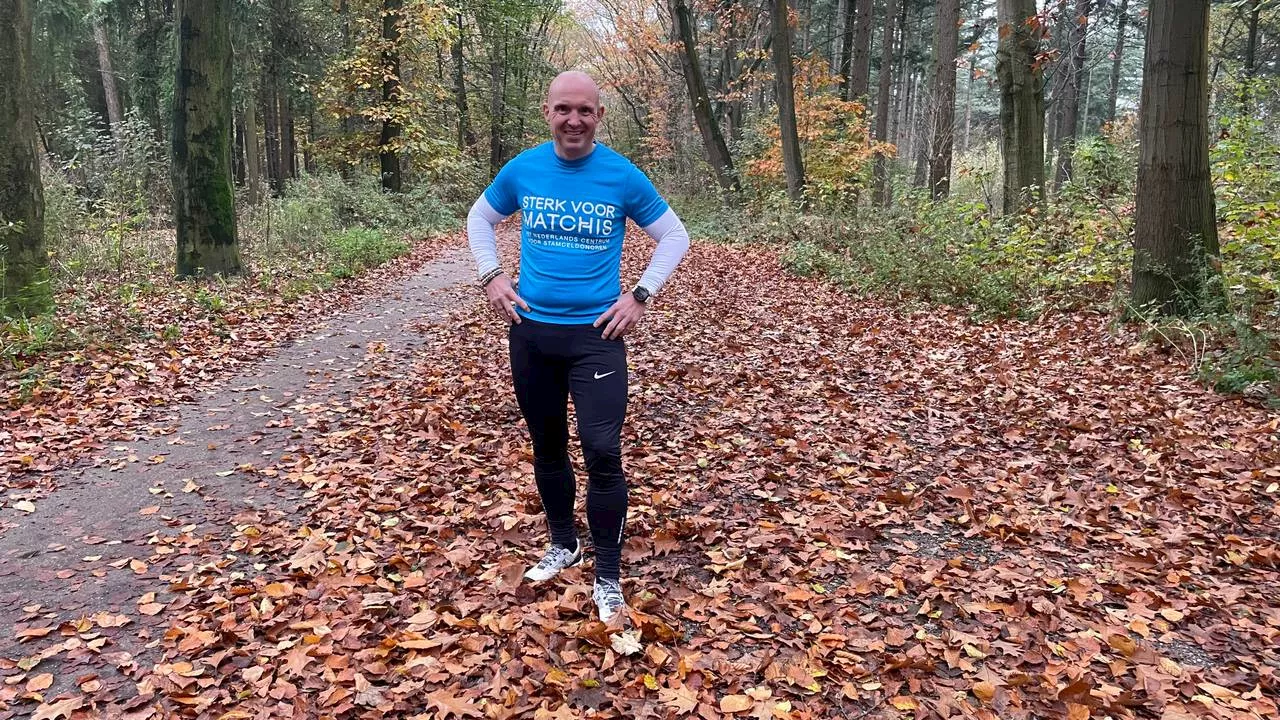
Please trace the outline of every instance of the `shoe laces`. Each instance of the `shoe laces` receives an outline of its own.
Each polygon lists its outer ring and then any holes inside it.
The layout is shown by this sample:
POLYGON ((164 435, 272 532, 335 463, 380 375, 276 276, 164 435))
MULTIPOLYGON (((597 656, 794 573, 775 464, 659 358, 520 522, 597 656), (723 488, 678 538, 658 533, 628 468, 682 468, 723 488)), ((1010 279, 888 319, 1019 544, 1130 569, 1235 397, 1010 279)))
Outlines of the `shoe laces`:
POLYGON ((572 557, 576 551, 565 548, 553 544, 536 566, 543 569, 549 569, 559 567, 563 567, 572 557))
POLYGON ((619 581, 607 580, 596 580, 595 591, 597 603, 607 610, 611 614, 624 606, 625 602, 619 581))

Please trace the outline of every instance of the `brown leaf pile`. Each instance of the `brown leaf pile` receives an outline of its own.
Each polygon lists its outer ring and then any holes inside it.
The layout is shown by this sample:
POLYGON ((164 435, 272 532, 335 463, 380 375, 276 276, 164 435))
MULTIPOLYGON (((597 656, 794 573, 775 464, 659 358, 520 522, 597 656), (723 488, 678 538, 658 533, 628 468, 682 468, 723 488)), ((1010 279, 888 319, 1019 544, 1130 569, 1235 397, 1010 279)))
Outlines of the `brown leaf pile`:
MULTIPOLYGON (((281 479, 305 487, 304 522, 289 525, 244 515, 203 563, 192 562, 165 577, 183 598, 163 640, 165 659, 140 685, 135 711, 219 718, 318 717, 514 718, 1164 717, 1274 717, 1280 685, 1280 505, 1277 418, 1198 388, 1160 357, 1135 351, 1098 316, 1056 316, 1040 322, 974 326, 947 312, 902 314, 784 274, 773 255, 761 249, 696 246, 630 341, 632 395, 624 441, 631 491, 623 574, 631 612, 628 631, 594 621, 590 563, 534 588, 520 579, 546 540, 526 434, 511 392, 504 330, 482 309, 479 295, 453 320, 421 328, 428 341, 414 358, 377 358, 376 377, 342 408, 317 408, 310 421, 319 438, 278 468, 281 479)), ((626 278, 637 277, 647 257, 643 244, 628 253, 626 278)))

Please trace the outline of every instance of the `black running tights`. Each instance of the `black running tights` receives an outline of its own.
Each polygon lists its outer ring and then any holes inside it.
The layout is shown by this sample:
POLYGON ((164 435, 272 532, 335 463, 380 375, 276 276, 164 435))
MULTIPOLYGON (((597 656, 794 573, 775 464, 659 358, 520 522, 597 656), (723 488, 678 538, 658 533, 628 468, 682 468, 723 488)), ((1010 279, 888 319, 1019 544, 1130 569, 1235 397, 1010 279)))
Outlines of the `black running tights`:
POLYGON ((626 411, 628 381, 625 344, 622 339, 606 340, 601 337, 602 329, 586 325, 559 325, 526 320, 511 326, 509 343, 515 393, 532 438, 535 476, 553 543, 571 549, 577 545, 577 532, 573 523, 576 485, 568 453, 567 400, 572 395, 588 479, 587 519, 596 555, 596 577, 618 580, 623 529, 627 511, 627 488, 621 460, 621 431, 626 411))

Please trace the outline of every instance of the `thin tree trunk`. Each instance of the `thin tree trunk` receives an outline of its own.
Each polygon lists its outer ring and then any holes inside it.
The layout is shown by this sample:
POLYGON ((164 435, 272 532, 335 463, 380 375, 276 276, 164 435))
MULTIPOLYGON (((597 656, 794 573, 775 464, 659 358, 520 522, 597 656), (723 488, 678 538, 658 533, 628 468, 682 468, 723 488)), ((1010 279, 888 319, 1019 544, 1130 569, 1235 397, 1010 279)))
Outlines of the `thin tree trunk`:
POLYGON ((1035 0, 997 0, 1000 39, 997 55, 997 72, 1001 88, 1001 146, 1003 158, 1003 209, 1006 214, 1021 212, 1031 205, 1033 198, 1042 198, 1044 185, 1044 110, 1043 75, 1035 64, 1041 33, 1027 22, 1037 14, 1035 0))
POLYGON ((960 151, 961 156, 969 150, 971 139, 972 113, 972 98, 973 86, 977 70, 976 55, 969 59, 969 70, 966 85, 964 107, 965 107, 963 140, 960 151))
POLYGON ((775 72, 783 162, 789 196, 793 203, 803 205, 805 180, 795 110, 793 71, 791 48, 791 30, 789 22, 788 0, 773 0, 771 15, 775 72))
POLYGON ((298 154, 297 147, 293 92, 286 84, 281 99, 281 114, 280 121, 282 137, 281 142, 281 150, 282 156, 280 165, 287 179, 294 179, 298 176, 297 158, 298 154))
POLYGON ((267 178, 273 193, 277 197, 283 195, 284 183, 284 174, 281 167, 281 156, 280 145, 281 139, 277 92, 276 74, 268 52, 267 61, 264 65, 263 78, 263 89, 261 100, 263 111, 264 139, 264 151, 266 162, 267 178))
POLYGON ((909 112, 910 124, 910 142, 907 156, 915 158, 912 186, 918 188, 925 187, 928 181, 930 158, 931 139, 932 99, 925 94, 923 86, 925 81, 913 73, 908 105, 914 97, 916 108, 913 113, 909 112))
POLYGON ((247 201, 250 206, 257 205, 261 198, 262 172, 258 143, 257 100, 253 86, 249 85, 245 92, 244 125, 244 143, 246 174, 247 201))
MULTIPOLYGON (((886 17, 882 32, 881 61, 878 82, 878 95, 875 122, 875 139, 882 143, 888 140, 888 128, 894 43, 894 30, 896 23, 896 0, 887 0, 886 17)), ((874 157, 872 202, 879 206, 887 206, 889 202, 887 158, 883 152, 878 151, 874 157)))
POLYGON ((496 51, 490 58, 489 65, 491 90, 490 105, 490 167, 491 175, 496 175, 503 163, 504 151, 502 133, 504 100, 503 77, 502 65, 496 51))
POLYGON ((1159 311, 1186 314, 1197 309, 1210 263, 1219 253, 1214 201, 1209 162, 1208 87, 1209 0, 1155 0, 1150 7, 1139 124, 1140 151, 1135 210, 1132 300, 1139 308, 1152 303, 1159 311))
POLYGON ((1081 112, 1082 117, 1078 127, 1077 137, 1083 136, 1088 137, 1090 133, 1090 129, 1092 93, 1092 68, 1086 65, 1083 71, 1084 97, 1082 101, 1081 112))
POLYGON ((852 33, 846 35, 846 43, 852 42, 853 46, 851 62, 849 73, 846 77, 845 90, 845 98, 849 100, 865 99, 869 91, 872 25, 873 21, 873 0, 848 0, 855 5, 856 12, 852 33))
POLYGON ((179 277, 240 274, 242 267, 237 237, 231 171, 231 155, 233 119, 232 98, 231 0, 177 0, 177 71, 175 81, 173 168, 174 213, 177 242, 176 272, 179 277))
POLYGON ((245 143, 245 136, 243 112, 237 112, 235 116, 235 130, 234 134, 235 140, 232 155, 232 169, 234 184, 243 187, 246 181, 245 143))
POLYGON ((1108 100, 1108 110, 1107 121, 1112 122, 1116 119, 1119 87, 1125 43, 1125 37, 1128 18, 1128 10, 1129 0, 1120 0, 1118 11, 1117 36, 1113 54, 1108 100))
POLYGON ((108 34, 101 18, 95 16, 92 22, 92 27, 98 58, 98 64, 102 82, 110 127, 113 134, 118 133, 122 117, 120 97, 112 64, 108 34))
POLYGON ((33 81, 32 30, 32 8, 29 0, 0 0, 0 64, 5 70, 0 76, 0 219, 15 226, 0 226, 0 265, 4 269, 0 289, 0 317, 31 315, 45 311, 52 306, 52 296, 48 283, 48 260, 44 240, 44 203, 40 171, 33 81))
POLYGON ((1241 108, 1243 113, 1249 113, 1251 87, 1251 81, 1256 77, 1257 71, 1256 63, 1259 27, 1260 13, 1262 6, 1262 0, 1252 0, 1248 30, 1244 64, 1245 82, 1241 90, 1241 108))
POLYGON ((693 111, 694 118, 702 138, 707 159, 712 168, 721 187, 726 191, 737 192, 739 185, 730 154, 719 125, 713 117, 708 93, 693 31, 693 24, 690 7, 685 0, 671 0, 670 5, 675 36, 680 40, 682 46, 679 54, 693 111))
POLYGON ((402 130, 397 116, 401 83, 399 49, 402 0, 383 0, 382 15, 382 38, 386 44, 382 59, 384 78, 382 89, 382 101, 384 117, 379 142, 379 153, 382 187, 385 191, 398 193, 402 191, 402 180, 399 154, 395 143, 402 130))
POLYGON ((162 61, 171 46, 166 36, 167 24, 165 15, 152 9, 152 0, 146 0, 142 3, 143 15, 142 28, 135 39, 134 45, 137 58, 137 79, 133 90, 137 105, 142 115, 151 127, 157 141, 167 144, 165 130, 169 124, 162 117, 161 87, 162 61))
POLYGON ((940 0, 937 13, 936 56, 933 97, 934 119, 929 168, 929 186, 933 199, 945 197, 949 194, 954 138, 954 121, 956 74, 956 59, 958 54, 960 5, 959 0, 940 0))
POLYGON ((459 151, 464 151, 474 146, 477 140, 475 135, 471 128, 465 81, 465 60, 462 46, 465 29, 461 12, 456 17, 458 36, 451 45, 451 55, 453 67, 453 78, 455 101, 458 118, 457 147, 459 151))
POLYGON ((1091 0, 1077 0, 1074 11, 1068 45, 1070 51, 1060 109, 1060 127, 1058 135, 1057 164, 1054 185, 1055 192, 1059 191, 1064 183, 1071 179, 1073 158, 1080 110, 1081 86, 1085 67, 1088 19, 1091 9, 1091 0))

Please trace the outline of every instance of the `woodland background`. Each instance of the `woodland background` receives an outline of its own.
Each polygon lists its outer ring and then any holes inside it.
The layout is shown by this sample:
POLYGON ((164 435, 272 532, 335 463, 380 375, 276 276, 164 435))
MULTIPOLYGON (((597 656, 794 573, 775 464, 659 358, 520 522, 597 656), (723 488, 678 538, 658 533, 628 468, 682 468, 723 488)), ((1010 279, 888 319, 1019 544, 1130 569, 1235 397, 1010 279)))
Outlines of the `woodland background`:
MULTIPOLYGON (((235 259, 194 270, 223 277, 246 271, 246 282, 288 299, 407 252, 411 237, 456 226, 467 205, 504 161, 547 134, 538 107, 547 81, 561 68, 584 68, 600 77, 609 111, 600 137, 650 172, 698 237, 781 244, 794 273, 827 275, 855 292, 965 307, 980 316, 1035 317, 1061 308, 1090 308, 1143 323, 1152 338, 1221 390, 1266 399, 1276 391, 1277 261, 1280 257, 1280 4, 1266 0, 1217 1, 1172 22, 1185 36, 1159 35, 1164 51, 1193 41, 1207 23, 1207 114, 1186 112, 1192 135, 1208 140, 1213 238, 1172 240, 1181 256, 1204 255, 1156 293, 1134 282, 1135 248, 1150 223, 1135 223, 1143 72, 1151 9, 1139 0, 1050 0, 1045 4, 900 0, 792 0, 783 24, 777 4, 767 1, 239 0, 209 4, 207 22, 230 28, 232 113, 227 134, 235 210, 205 223, 228 231, 235 259), (1001 121, 1001 92, 1020 81, 1027 107, 1043 107, 1042 128, 1001 121), (999 71, 1002 44, 1022 39, 1025 53, 1002 82, 999 71), (1142 312, 1150 299, 1177 319, 1142 312)), ((6 38, 17 38, 30 19, 27 87, 9 85, 6 97, 33 99, 29 121, 7 126, 6 147, 37 146, 44 214, 34 223, 12 199, 3 207, 7 320, 0 330, 0 361, 20 377, 18 397, 41 383, 44 354, 103 341, 102 331, 66 320, 104 296, 117 313, 162 287, 216 312, 225 284, 169 284, 174 268, 174 181, 175 5, 168 0, 11 0, 4 4, 6 38)), ((1184 202, 1168 196, 1146 203, 1153 217, 1165 217, 1184 202)), ((1170 94, 1152 91, 1150 106, 1181 113, 1170 94)), ((18 175, 9 172, 10 198, 30 196, 18 175)), ((1165 138, 1190 158, 1197 143, 1165 138)))

